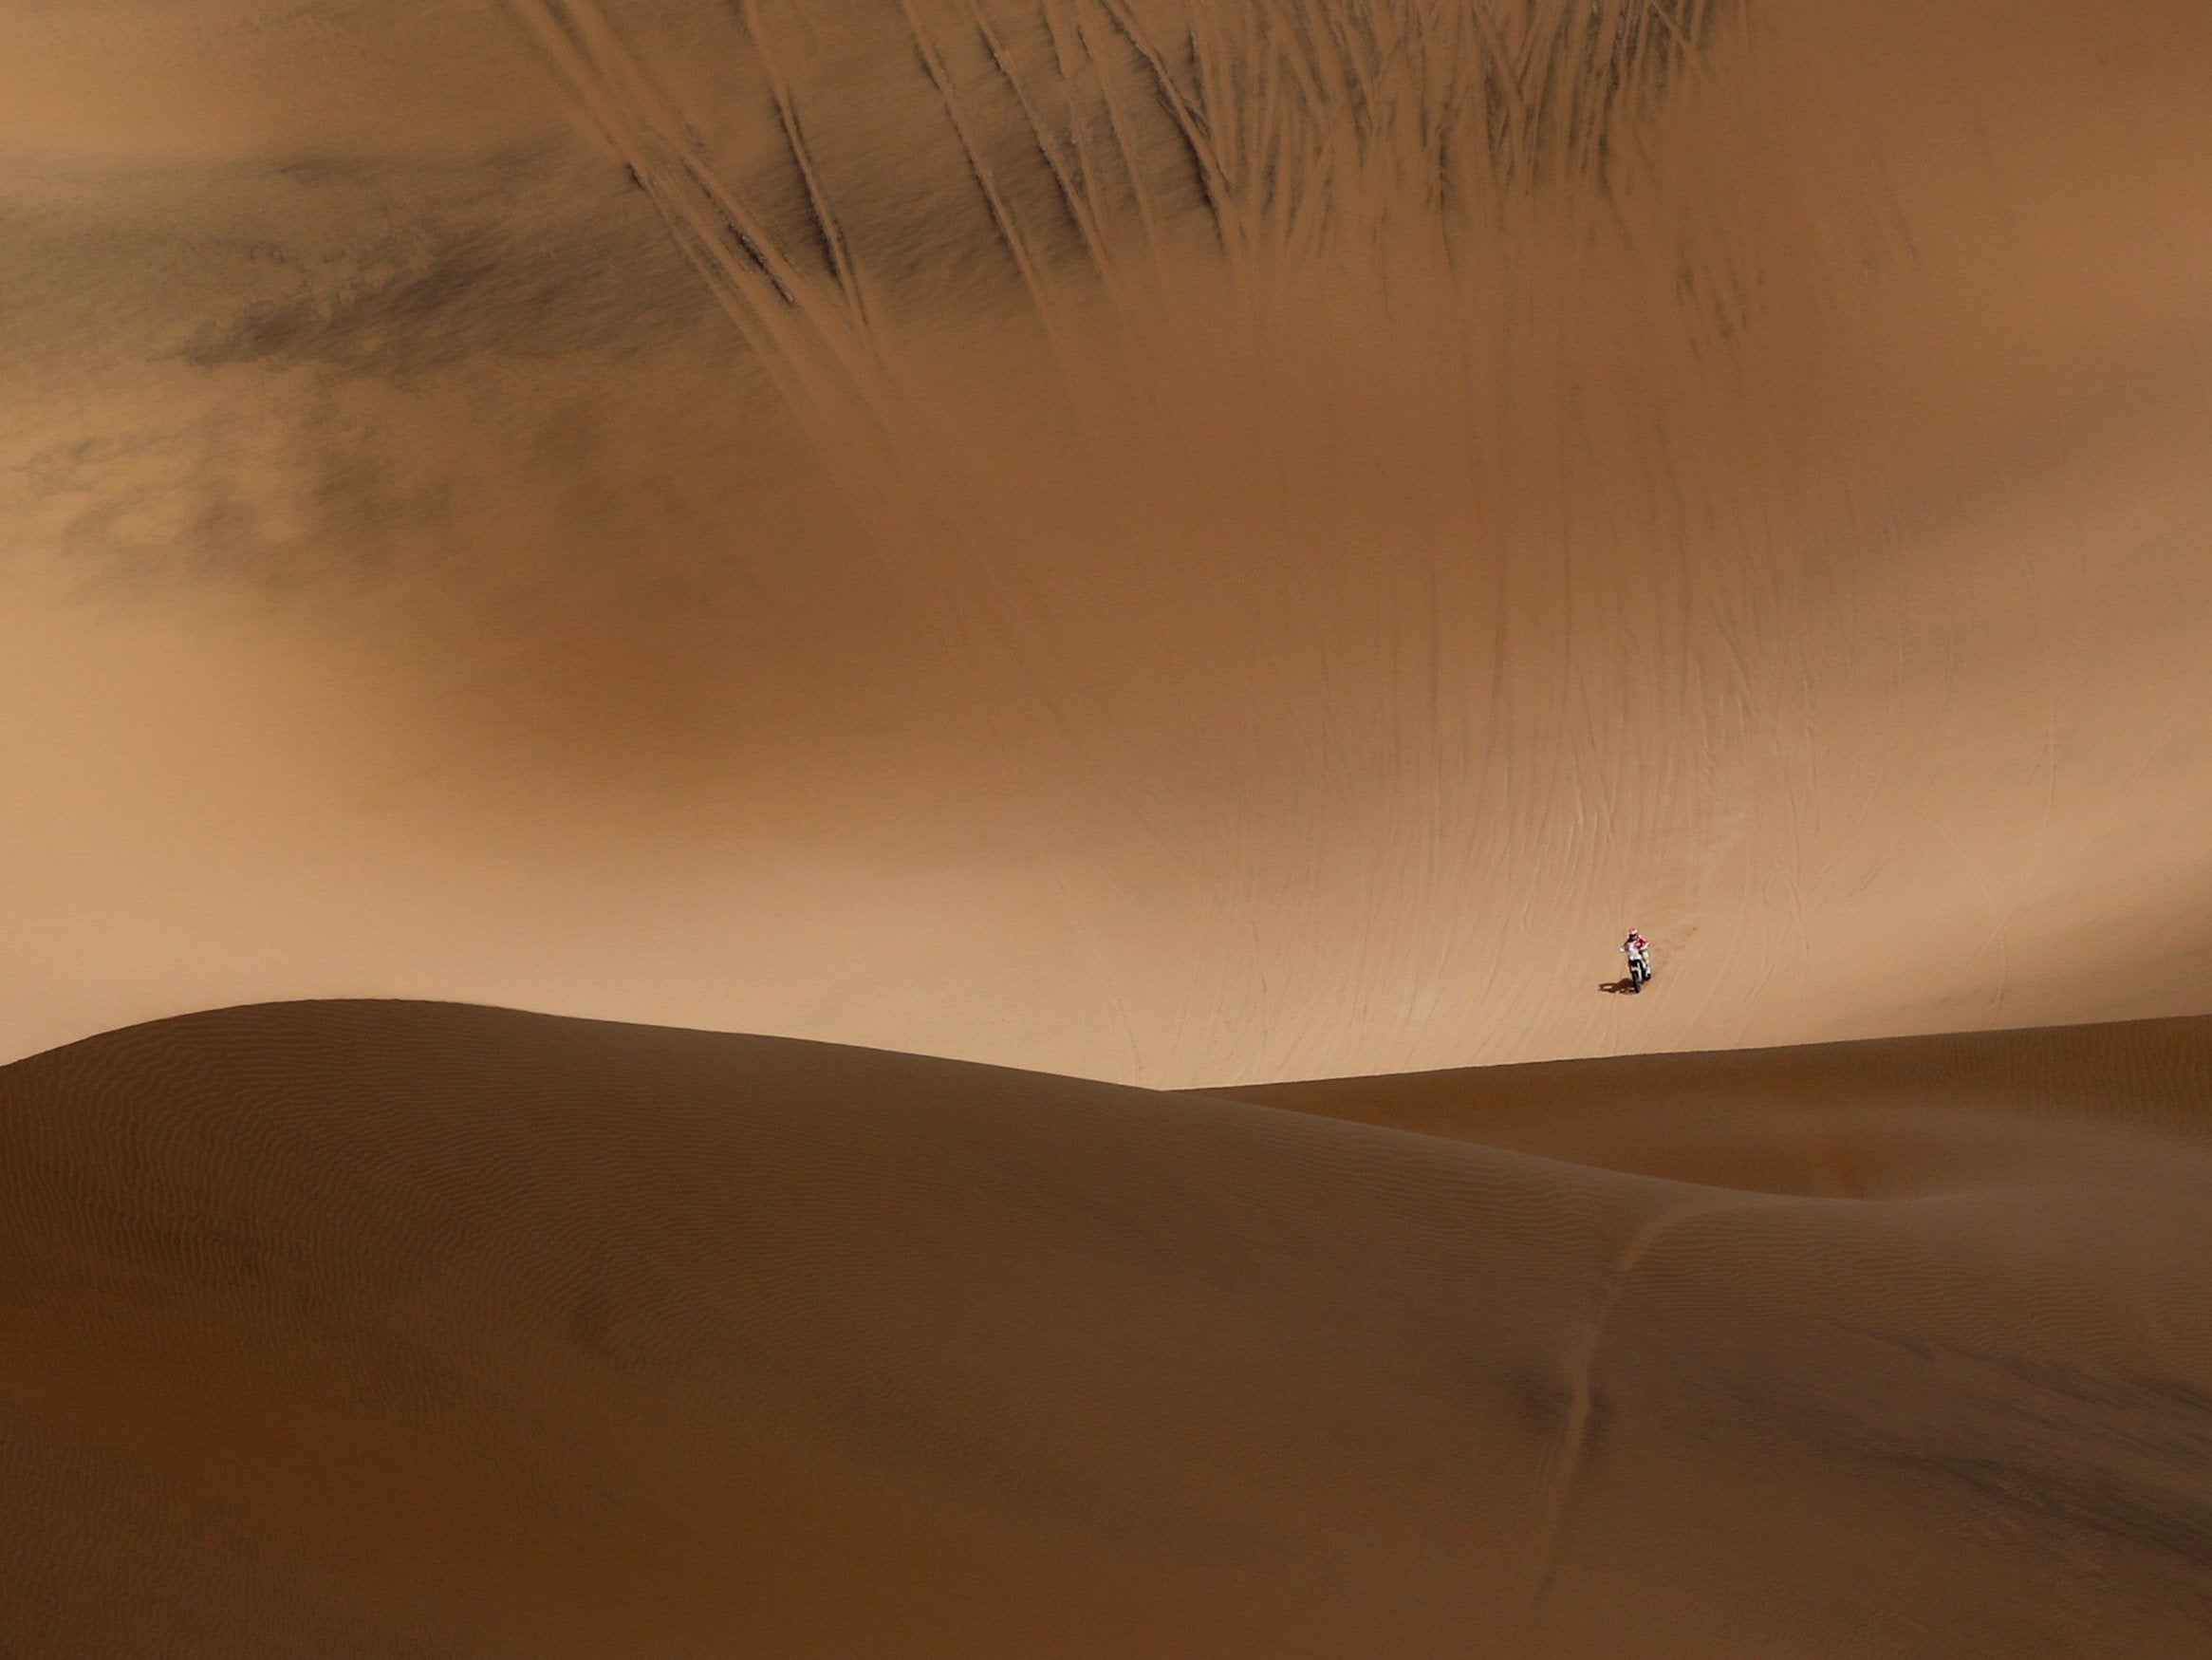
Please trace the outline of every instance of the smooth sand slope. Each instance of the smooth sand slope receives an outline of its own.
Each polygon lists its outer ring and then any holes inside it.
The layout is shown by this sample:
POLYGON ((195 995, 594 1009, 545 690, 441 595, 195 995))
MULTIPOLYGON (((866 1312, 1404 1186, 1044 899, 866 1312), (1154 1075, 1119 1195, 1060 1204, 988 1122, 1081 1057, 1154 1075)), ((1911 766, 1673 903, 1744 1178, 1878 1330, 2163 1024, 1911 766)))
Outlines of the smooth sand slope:
POLYGON ((2202 1137, 2212 1091, 2212 1023, 2185 1018, 1787 1048, 1645 1056, 1309 1082, 1212 1091, 1229 1097, 1699 1184, 1841 1198, 1893 1198, 1992 1171, 2009 1157, 2049 1166, 2071 1140, 2089 1153, 2119 1137, 2202 1137))
POLYGON ((0 1648, 21 1659, 949 1654, 2198 1656, 2212 1643, 2212 1021, 1310 1086, 1270 1098, 1415 1122, 1424 1134, 1279 1109, 851 1049, 400 1001, 232 1008, 107 1035, 0 1070, 0 1648))
POLYGON ((1166 1087, 2206 1012, 2212 807, 2212 7, 2185 0, 17 0, 0 9, 0 1054, 22 1054, 157 1015, 277 998, 406 995, 864 1044, 1166 1087), (1667 978, 1639 1001, 1597 994, 1628 925, 1656 940, 1667 978))

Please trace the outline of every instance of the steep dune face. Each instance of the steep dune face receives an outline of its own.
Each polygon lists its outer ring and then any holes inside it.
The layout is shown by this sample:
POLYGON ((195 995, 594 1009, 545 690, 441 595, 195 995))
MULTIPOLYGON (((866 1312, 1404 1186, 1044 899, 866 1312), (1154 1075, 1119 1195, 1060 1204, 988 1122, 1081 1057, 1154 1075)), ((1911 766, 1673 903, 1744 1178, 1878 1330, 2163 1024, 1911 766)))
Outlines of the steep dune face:
POLYGON ((0 964, 13 1054, 153 1014, 261 998, 398 993, 850 1041, 1168 1086, 2203 1011, 2206 657, 2212 153, 2200 114, 2212 16, 2188 1, 1516 4, 592 0, 330 5, 101 0, 1 19, 6 288, 0 893, 35 944, 0 964), (1652 998, 1602 997, 1610 942, 1632 923, 1658 940, 1666 975, 1652 998))
MULTIPOLYGON (((2212 1630, 2212 1352, 2201 1310, 2211 1233, 2202 1023, 2061 1039, 2074 1072, 2011 1115, 2050 1137, 1975 1135, 1911 1048, 1858 1050, 1855 1102, 1831 1054, 1771 1055, 1733 1081, 1698 1058, 1707 1112, 1817 1118, 1864 1157, 1863 1197, 1641 1175, 1619 1119, 1562 1159, 1257 1106, 832 1047, 423 1004, 325 1003, 225 1010, 102 1036, 1 1071, 0 1643, 21 1656, 1421 1653, 1624 1656, 2198 1654, 2212 1630), (1907 1147, 1882 1110, 1926 1132, 1907 1147)), ((1984 1039, 1980 1075, 2040 1071, 2041 1034, 1984 1039)), ((1548 1074, 1570 1122, 1583 1072, 1604 1096, 1624 1077, 1574 1063, 1548 1074)), ((1452 1086, 1472 1116, 1487 1105, 1475 1077, 1452 1086)), ((1418 1096, 1438 1079, 1366 1085, 1418 1096)))

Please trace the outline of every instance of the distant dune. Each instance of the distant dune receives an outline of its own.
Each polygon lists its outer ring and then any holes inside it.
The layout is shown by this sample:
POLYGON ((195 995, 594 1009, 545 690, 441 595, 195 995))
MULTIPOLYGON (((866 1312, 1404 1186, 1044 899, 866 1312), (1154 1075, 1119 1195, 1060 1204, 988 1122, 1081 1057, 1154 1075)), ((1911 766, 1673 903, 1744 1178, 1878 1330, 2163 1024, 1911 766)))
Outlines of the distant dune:
POLYGON ((957 1655, 2196 1656, 2212 1635, 2212 1020, 1304 1085, 1239 1102, 862 1050, 430 1004, 364 1001, 238 1007, 105 1035, 0 1070, 0 1643, 20 1660, 957 1655))
POLYGON ((1700 1184, 1825 1197, 1888 1198, 1996 1177, 2017 1162, 2020 1174, 2063 1160, 2062 1145, 2078 1145, 2083 1154, 2156 1143, 2194 1144, 2212 1132, 2212 1019, 2193 1017, 1782 1048, 1610 1058, 1301 1083, 1212 1091, 1218 1095, 1700 1184))

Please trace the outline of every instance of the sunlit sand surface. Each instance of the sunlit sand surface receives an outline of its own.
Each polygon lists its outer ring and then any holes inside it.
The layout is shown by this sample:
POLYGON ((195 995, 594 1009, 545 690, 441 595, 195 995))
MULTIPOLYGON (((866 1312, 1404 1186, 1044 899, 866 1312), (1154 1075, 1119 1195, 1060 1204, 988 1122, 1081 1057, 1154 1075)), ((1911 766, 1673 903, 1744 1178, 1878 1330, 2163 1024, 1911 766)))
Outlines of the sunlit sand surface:
POLYGON ((401 994, 847 1041, 1166 1086, 2203 1012, 2212 473, 2203 297, 2212 279, 2212 152, 2201 119, 2212 15, 2187 3, 1348 7, 1300 0, 707 5, 703 0, 143 6, 18 6, 1 24, 8 294, 0 893, 36 948, 8 958, 3 1044, 18 1054, 153 1015, 275 997, 401 994), (1627 925, 1658 942, 1664 996, 1598 996, 1627 925))

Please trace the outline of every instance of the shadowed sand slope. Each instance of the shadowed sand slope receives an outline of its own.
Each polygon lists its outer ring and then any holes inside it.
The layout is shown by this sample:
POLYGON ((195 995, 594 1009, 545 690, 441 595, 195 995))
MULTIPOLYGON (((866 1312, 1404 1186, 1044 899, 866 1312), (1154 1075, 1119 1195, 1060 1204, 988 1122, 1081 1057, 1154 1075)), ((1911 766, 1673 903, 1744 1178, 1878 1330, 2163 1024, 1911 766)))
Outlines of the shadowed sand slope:
POLYGON ((1400 1116, 1443 1134, 885 1053, 430 1004, 341 1001, 235 1008, 102 1035, 0 1071, 0 1648, 16 1656, 691 1656, 753 1654, 2188 1655, 2212 1642, 2212 1338, 2202 1316, 2212 1215, 2202 1023, 1311 1087, 1273 1098, 1400 1116), (1670 1149, 1762 1115, 1825 1136, 1858 1174, 1823 1189, 1670 1149), (1490 1084, 1516 1140, 1555 1112, 1554 1158, 1480 1144, 1490 1084), (1702 1180, 1628 1173, 1676 1159, 1702 1180), (1647 1084, 1632 1135, 1622 1087, 1647 1084))

